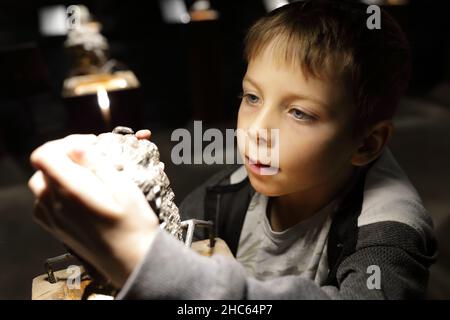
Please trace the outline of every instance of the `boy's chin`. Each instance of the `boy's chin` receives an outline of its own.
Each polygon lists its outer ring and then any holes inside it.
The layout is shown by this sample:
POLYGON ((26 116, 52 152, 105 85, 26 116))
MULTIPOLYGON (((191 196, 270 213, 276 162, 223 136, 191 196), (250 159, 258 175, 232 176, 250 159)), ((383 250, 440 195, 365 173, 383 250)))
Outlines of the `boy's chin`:
POLYGON ((279 187, 275 181, 270 181, 270 175, 269 177, 268 175, 269 179, 259 179, 255 177, 250 172, 249 176, 248 174, 250 183, 255 191, 266 196, 270 197, 274 197, 279 196, 285 194, 285 192, 279 187))

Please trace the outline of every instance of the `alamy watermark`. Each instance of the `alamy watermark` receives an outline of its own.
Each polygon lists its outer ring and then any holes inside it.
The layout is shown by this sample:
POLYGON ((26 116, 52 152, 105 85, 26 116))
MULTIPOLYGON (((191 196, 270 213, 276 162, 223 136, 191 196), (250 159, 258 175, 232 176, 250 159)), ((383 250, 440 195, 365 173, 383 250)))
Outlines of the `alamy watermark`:
POLYGON ((67 15, 66 22, 66 26, 67 30, 74 30, 79 28, 81 24, 81 21, 82 11, 79 5, 71 5, 67 7, 66 12, 66 17, 67 15))
POLYGON ((381 270, 379 266, 377 265, 370 265, 369 267, 368 265, 366 272, 371 275, 367 278, 366 285, 369 290, 375 290, 373 289, 380 290, 381 288, 381 270))
POLYGON ((82 268, 80 266, 72 265, 68 267, 67 267, 66 271, 67 277, 66 284, 68 289, 73 290, 78 290, 82 287, 81 286, 82 268))
POLYGON ((379 6, 377 5, 369 5, 366 10, 366 14, 372 14, 367 18, 366 23, 367 28, 371 30, 376 29, 381 29, 381 10, 379 6))
POLYGON ((243 164, 247 161, 250 165, 254 165, 259 168, 261 175, 272 175, 278 173, 279 167, 279 158, 280 136, 279 129, 226 129, 225 133, 217 128, 210 128, 202 132, 202 121, 194 121, 193 138, 190 131, 183 128, 176 129, 172 132, 171 141, 179 142, 171 149, 171 160, 174 165, 185 164, 243 164), (208 144, 203 148, 203 142, 208 144))

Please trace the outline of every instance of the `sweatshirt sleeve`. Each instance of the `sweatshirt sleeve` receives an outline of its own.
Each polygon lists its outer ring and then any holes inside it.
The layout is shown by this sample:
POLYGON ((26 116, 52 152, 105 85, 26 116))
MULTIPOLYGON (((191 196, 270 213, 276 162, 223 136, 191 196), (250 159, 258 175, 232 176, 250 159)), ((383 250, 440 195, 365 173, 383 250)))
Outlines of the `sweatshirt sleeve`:
POLYGON ((312 281, 301 276, 285 276, 266 281, 261 281, 247 276, 244 268, 234 259, 220 256, 204 257, 187 248, 163 230, 159 230, 151 247, 146 256, 135 269, 116 298, 121 299, 234 299, 392 299, 419 298, 423 296, 428 276, 428 267, 408 251, 396 246, 378 245, 359 248, 355 253, 345 259, 338 269, 338 287, 321 287, 312 281), (378 265, 380 273, 380 287, 373 278, 373 273, 368 271, 368 266, 378 265))

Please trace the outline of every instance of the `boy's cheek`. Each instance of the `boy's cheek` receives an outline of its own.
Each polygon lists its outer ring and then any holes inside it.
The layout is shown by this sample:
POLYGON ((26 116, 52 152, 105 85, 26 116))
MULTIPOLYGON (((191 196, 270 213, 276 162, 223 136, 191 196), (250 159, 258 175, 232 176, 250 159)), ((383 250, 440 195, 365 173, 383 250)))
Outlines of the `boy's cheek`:
POLYGON ((248 115, 244 115, 242 111, 239 111, 238 115, 237 124, 237 129, 242 130, 246 130, 248 127, 248 123, 250 122, 248 118, 250 117, 248 115))
POLYGON ((295 144, 291 143, 281 143, 279 161, 281 170, 286 174, 298 175, 304 177, 308 176, 316 172, 323 172, 333 166, 333 156, 322 146, 312 143, 299 143, 295 144))

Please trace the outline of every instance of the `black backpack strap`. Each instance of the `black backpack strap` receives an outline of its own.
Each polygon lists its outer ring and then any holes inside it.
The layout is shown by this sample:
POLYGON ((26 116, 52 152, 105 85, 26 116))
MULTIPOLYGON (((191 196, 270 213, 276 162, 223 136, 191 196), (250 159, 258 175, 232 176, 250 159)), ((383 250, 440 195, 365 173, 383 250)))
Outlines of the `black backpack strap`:
POLYGON ((247 177, 239 183, 225 186, 218 185, 207 188, 205 200, 205 214, 206 220, 211 220, 214 222, 216 235, 221 238, 226 242, 234 256, 236 256, 241 232, 248 206, 255 191, 251 186, 247 177))
POLYGON ((328 243, 327 250, 329 271, 327 279, 324 285, 329 285, 338 286, 337 275, 337 271, 339 266, 344 259, 355 252, 358 236, 358 227, 357 222, 362 209, 365 179, 368 167, 359 173, 356 181, 345 195, 338 209, 335 213, 328 235, 328 243))
MULTIPOLYGON (((214 214, 211 215, 211 203, 215 201, 215 195, 207 194, 207 191, 210 187, 229 184, 229 178, 232 173, 240 167, 236 165, 227 165, 227 166, 209 178, 199 186, 197 187, 185 197, 179 206, 179 210, 182 221, 191 219, 206 220, 214 220, 214 214)), ((202 240, 208 237, 208 233, 206 229, 202 228, 195 228, 194 233, 194 241, 202 240)), ((214 207, 213 203, 212 207, 214 207)))

